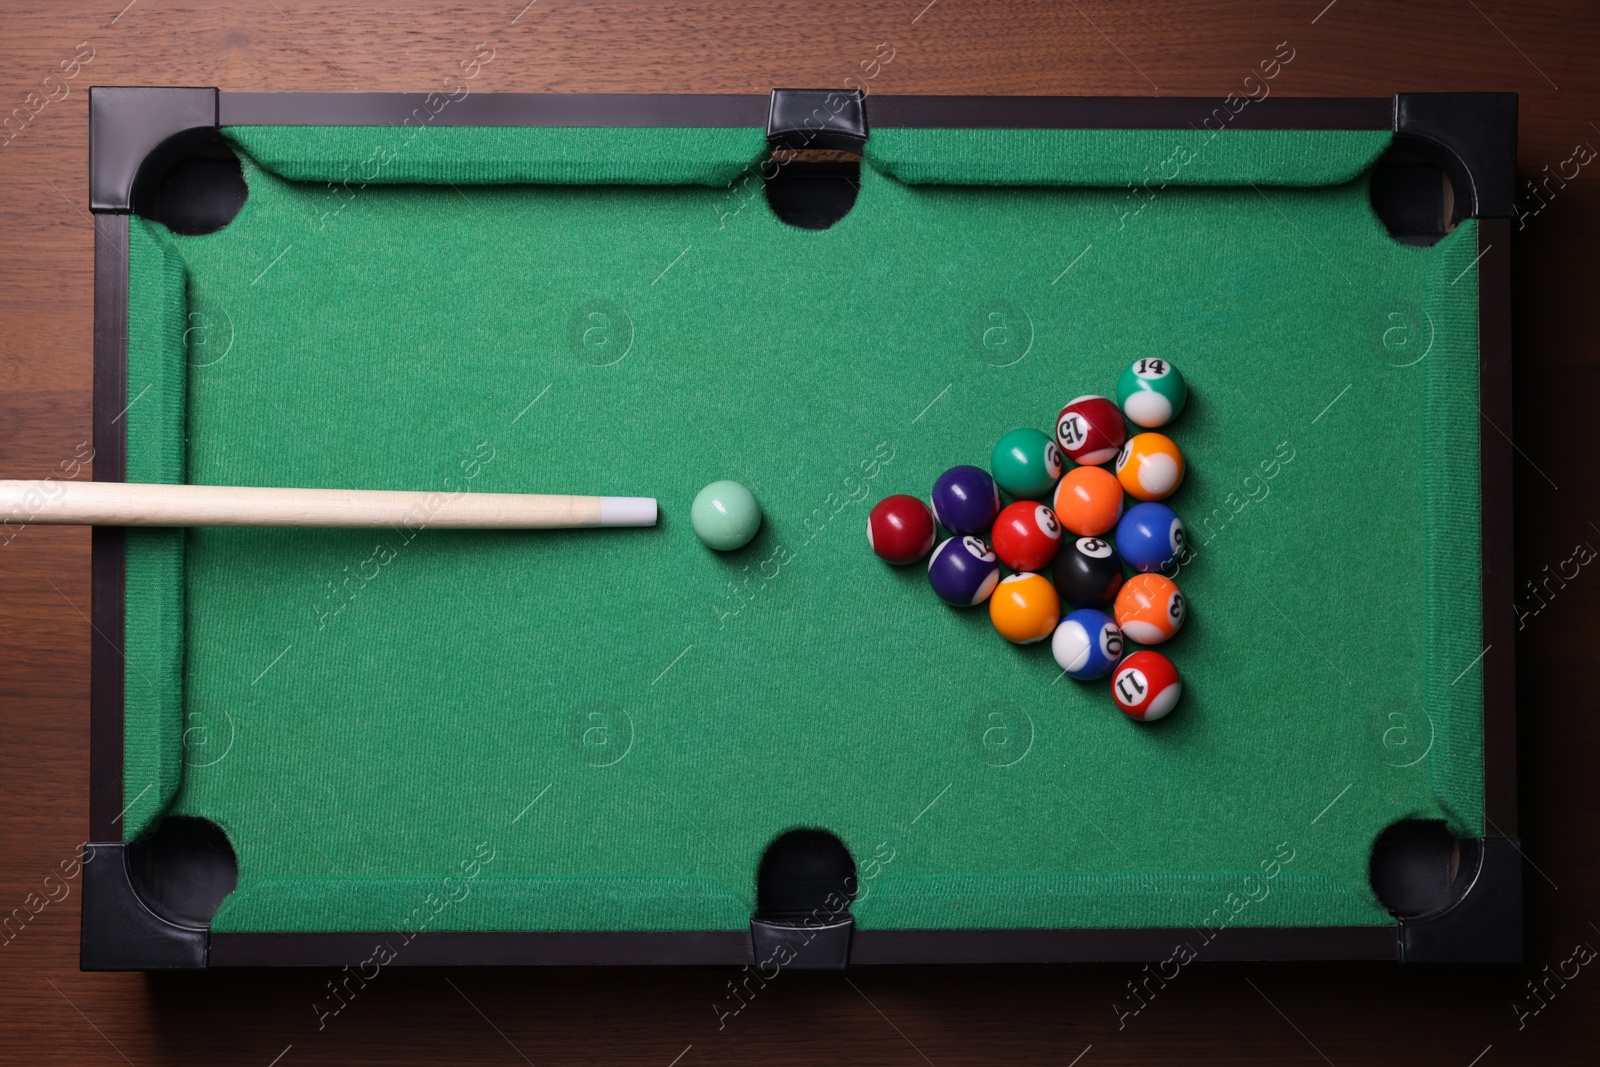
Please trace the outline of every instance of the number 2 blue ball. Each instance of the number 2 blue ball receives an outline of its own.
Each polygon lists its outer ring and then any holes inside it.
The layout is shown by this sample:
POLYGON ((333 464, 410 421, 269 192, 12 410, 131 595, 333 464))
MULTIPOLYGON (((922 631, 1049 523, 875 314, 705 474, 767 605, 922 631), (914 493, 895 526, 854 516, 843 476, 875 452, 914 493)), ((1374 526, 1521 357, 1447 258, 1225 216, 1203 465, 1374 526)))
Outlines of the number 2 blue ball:
POLYGON ((1176 560, 1184 547, 1186 532, 1183 522, 1172 509, 1162 503, 1146 502, 1130 508, 1119 521, 1116 532, 1116 547, 1125 562, 1137 571, 1150 572, 1163 570, 1176 560))

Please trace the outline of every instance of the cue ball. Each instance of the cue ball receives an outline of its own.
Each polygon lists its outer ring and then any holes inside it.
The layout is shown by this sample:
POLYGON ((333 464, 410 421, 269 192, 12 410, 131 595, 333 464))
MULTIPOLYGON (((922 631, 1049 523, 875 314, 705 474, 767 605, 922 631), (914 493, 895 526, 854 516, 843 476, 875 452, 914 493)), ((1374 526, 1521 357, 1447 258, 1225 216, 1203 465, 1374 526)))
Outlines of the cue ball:
POLYGON ((1116 620, 1127 637, 1136 642, 1146 645, 1160 644, 1172 638, 1182 626, 1186 615, 1186 603, 1176 583, 1159 574, 1143 573, 1134 576, 1125 583, 1116 598, 1113 609, 1116 620))
POLYGON ((1018 644, 1032 644, 1050 637, 1056 629, 1060 616, 1060 601, 1055 589, 1043 576, 1033 573, 1019 573, 1008 576, 998 584, 990 601, 991 620, 997 631, 1009 641, 1018 644))
POLYGON ((1056 439, 1062 451, 1077 464, 1091 466, 1103 464, 1113 459, 1127 435, 1121 412, 1109 399, 1088 394, 1074 399, 1061 410, 1056 423, 1056 439))
POLYGON ((1177 559, 1184 546, 1186 531, 1181 519, 1165 504, 1145 501, 1129 509, 1119 522, 1116 533, 1116 542, 1123 559, 1135 570, 1150 572, 1163 570, 1177 559))
POLYGON ((1187 387, 1183 377, 1169 360, 1157 357, 1140 358, 1124 372, 1118 383, 1117 400, 1122 412, 1131 423, 1146 429, 1158 428, 1174 420, 1182 410, 1187 398, 1187 387))
POLYGON ((1102 537, 1080 537, 1062 546, 1056 557, 1053 573, 1056 588, 1064 601, 1076 608, 1098 608, 1112 602, 1123 584, 1122 560, 1110 542, 1102 537))
POLYGON ((929 580, 935 591, 946 602, 958 607, 971 607, 988 598, 998 583, 1000 570, 996 556, 984 540, 968 535, 948 539, 935 548, 929 562, 929 580))
POLYGON ((1115 461, 1116 476, 1128 494, 1141 501, 1156 501, 1168 497, 1180 487, 1185 473, 1185 461, 1178 447, 1170 438, 1158 433, 1143 433, 1130 438, 1122 447, 1115 461))
POLYGON ((906 494, 898 494, 886 498, 875 505, 869 515, 867 533, 869 544, 879 557, 894 565, 904 565, 916 562, 926 556, 934 544, 935 528, 933 516, 927 505, 917 498, 906 494))
POLYGON ((1175 667, 1168 658, 1154 651, 1142 650, 1130 654, 1114 672, 1111 684, 1112 696, 1119 709, 1130 718, 1140 721, 1153 721, 1165 717, 1177 704, 1182 694, 1183 687, 1175 667))
POLYGON ((1061 527, 1052 510, 1045 505, 1025 500, 1013 503, 1001 511, 995 522, 991 539, 994 550, 1003 564, 1016 571, 1039 571, 1050 564, 1061 544, 1061 527))
POLYGON ((975 466, 963 465, 946 470, 935 482, 931 495, 932 510, 938 522, 956 535, 985 535, 1000 510, 999 488, 989 473, 975 466))
POLYGON ((1115 668, 1123 649, 1123 636, 1115 622, 1104 612, 1092 609, 1080 609, 1069 614, 1058 626, 1052 638, 1052 653, 1059 667, 1069 676, 1078 680, 1091 680, 1103 678, 1115 668))
POLYGON ((761 508, 752 493, 740 483, 728 479, 709 484, 698 493, 691 506, 691 524, 698 537, 709 547, 718 551, 731 551, 742 547, 752 540, 760 527, 762 516, 761 508))

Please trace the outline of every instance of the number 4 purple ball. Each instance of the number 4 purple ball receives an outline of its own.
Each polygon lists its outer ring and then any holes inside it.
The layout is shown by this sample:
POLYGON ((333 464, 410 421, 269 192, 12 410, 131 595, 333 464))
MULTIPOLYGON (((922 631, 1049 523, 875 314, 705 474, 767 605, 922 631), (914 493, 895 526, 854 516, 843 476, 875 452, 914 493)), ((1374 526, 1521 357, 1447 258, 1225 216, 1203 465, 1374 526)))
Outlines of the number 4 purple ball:
POLYGON ((998 486, 989 473, 975 466, 964 465, 951 468, 940 475, 932 487, 931 502, 935 517, 945 528, 958 535, 986 535, 1000 510, 1000 495, 998 486))

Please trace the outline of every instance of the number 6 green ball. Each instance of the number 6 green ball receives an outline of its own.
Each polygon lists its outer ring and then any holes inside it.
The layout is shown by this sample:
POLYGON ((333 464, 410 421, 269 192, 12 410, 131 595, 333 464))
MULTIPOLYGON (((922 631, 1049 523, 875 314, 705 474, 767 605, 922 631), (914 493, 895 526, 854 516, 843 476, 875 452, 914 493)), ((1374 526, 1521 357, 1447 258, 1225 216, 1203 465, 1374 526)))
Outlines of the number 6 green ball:
POLYGON ((1118 405, 1128 420, 1141 427, 1151 429, 1163 426, 1175 419, 1183 409, 1187 398, 1187 387, 1183 377, 1170 361, 1157 357, 1147 357, 1138 360, 1121 375, 1117 390, 1118 405))
POLYGON ((996 484, 1017 499, 1039 499, 1049 494, 1062 474, 1063 458, 1057 443, 1048 435, 1031 427, 1011 431, 996 444, 991 457, 991 471, 996 484))

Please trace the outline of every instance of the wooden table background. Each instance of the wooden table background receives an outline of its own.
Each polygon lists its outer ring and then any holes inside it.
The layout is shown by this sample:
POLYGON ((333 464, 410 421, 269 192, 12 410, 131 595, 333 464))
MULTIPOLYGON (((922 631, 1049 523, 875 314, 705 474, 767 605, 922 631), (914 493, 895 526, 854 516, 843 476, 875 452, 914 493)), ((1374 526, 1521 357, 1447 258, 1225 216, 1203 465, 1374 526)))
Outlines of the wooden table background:
MULTIPOLYGON (((1219 95, 1230 91, 1283 40, 1296 55, 1272 87, 1280 95, 1387 95, 1398 90, 1512 90, 1522 94, 1519 170, 1525 180, 1554 174, 1579 145, 1600 145, 1600 13, 1593 4, 1490 0, 1147 3, 793 2, 768 5, 656 0, 611 4, 536 2, 319 5, 308 0, 150 0, 54 3, 0 1, 0 108, 38 112, 0 151, 0 476, 45 477, 65 470, 90 438, 92 243, 86 191, 86 88, 92 84, 204 85, 230 90, 432 90, 479 41, 496 50, 473 91, 764 93, 776 86, 840 87, 850 77, 881 93, 1219 95)), ((386 1063, 393 1062, 706 1064, 720 1062, 1167 1064, 1185 1062, 1533 1064, 1599 1062, 1600 966, 1585 968, 1519 1022, 1527 986, 1600 942, 1595 784, 1600 575, 1585 570, 1550 592, 1519 634, 1521 818, 1527 860, 1527 961, 1522 967, 1430 969, 1345 965, 1194 965, 1120 1028, 1112 1006, 1139 970, 1130 966, 859 969, 843 974, 784 973, 720 1029, 713 1007, 729 974, 711 970, 387 970, 320 1028, 313 1010, 333 973, 315 970, 156 976, 78 972, 78 881, 49 883, 54 900, 0 945, 0 1063, 386 1063)), ((1515 250, 1517 583, 1546 580, 1581 545, 1600 545, 1594 429, 1600 373, 1596 248, 1600 162, 1527 203, 1515 250)), ((31 901, 87 834, 88 531, 31 527, 0 546, 0 916, 31 901)))

